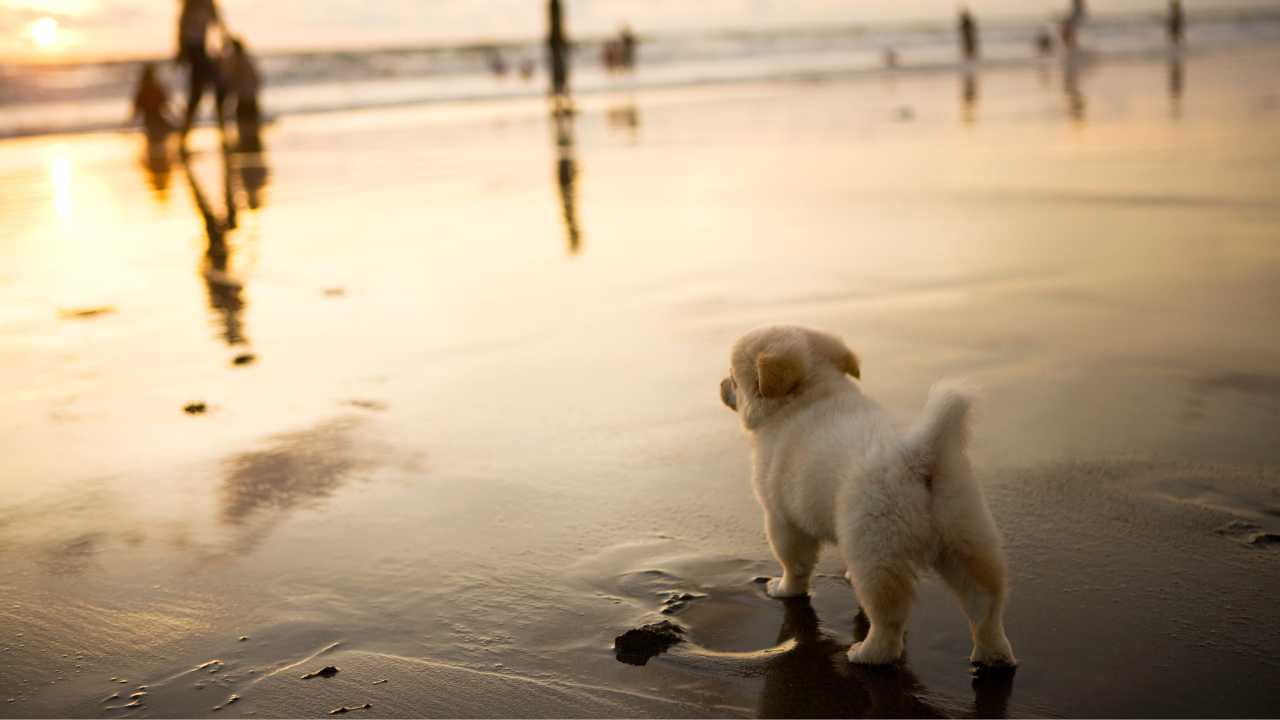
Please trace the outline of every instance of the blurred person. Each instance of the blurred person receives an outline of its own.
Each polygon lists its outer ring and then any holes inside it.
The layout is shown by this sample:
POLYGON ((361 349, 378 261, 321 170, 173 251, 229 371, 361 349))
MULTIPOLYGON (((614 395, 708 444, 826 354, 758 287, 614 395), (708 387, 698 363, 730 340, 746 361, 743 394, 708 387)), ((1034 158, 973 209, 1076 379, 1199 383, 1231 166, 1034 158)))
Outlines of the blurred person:
POLYGON ((533 77, 535 69, 535 63, 533 60, 526 58, 520 63, 519 70, 519 74, 522 80, 527 81, 533 77))
POLYGON ((234 101, 237 127, 237 141, 242 149, 254 150, 259 146, 261 120, 259 103, 260 77, 255 61, 240 38, 231 36, 221 59, 221 71, 225 86, 224 105, 229 101, 234 101))
POLYGON ((569 91, 569 52, 568 41, 564 27, 563 9, 561 0, 549 0, 548 9, 548 18, 549 24, 547 41, 551 79, 551 91, 558 103, 567 103, 569 91))
POLYGON ((1043 28, 1037 32, 1034 42, 1035 48, 1038 54, 1042 56, 1046 56, 1051 54, 1053 50, 1053 41, 1051 32, 1043 28))
POLYGON ((637 40, 632 30, 628 24, 623 24, 619 32, 619 46, 621 63, 624 68, 630 69, 634 67, 636 58, 636 54, 637 40))
POLYGON ((882 54, 883 62, 886 68, 891 69, 896 69, 899 65, 899 57, 897 51, 893 48, 885 48, 882 54))
POLYGON ((186 66, 189 74, 189 86, 186 111, 181 133, 183 144, 193 122, 200 102, 207 88, 213 85, 215 97, 215 113, 219 131, 223 130, 223 105, 225 93, 225 86, 216 63, 208 52, 207 37, 210 26, 221 26, 221 20, 213 0, 183 0, 178 25, 179 48, 176 60, 178 64, 186 66))
POLYGON ((966 6, 962 6, 958 20, 958 29, 963 57, 967 60, 973 60, 978 57, 979 51, 978 29, 975 18, 966 6))
POLYGON ((1184 39, 1185 27, 1185 16, 1181 0, 1170 0, 1169 5, 1169 11, 1167 25, 1168 32, 1171 43, 1175 45, 1181 45, 1184 39))
POLYGON ((1071 10, 1063 19, 1060 24, 1060 35, 1064 48, 1069 52, 1074 51, 1077 47, 1079 33, 1086 19, 1087 12, 1084 0, 1072 0, 1071 10))
POLYGON ((130 123, 141 117, 148 143, 162 143, 175 128, 169 112, 168 89, 157 78, 155 64, 147 61, 141 68, 137 88, 134 96, 130 123))
POLYGON ((508 71, 507 65, 500 52, 496 49, 489 50, 488 64, 490 72, 496 77, 505 77, 508 71))

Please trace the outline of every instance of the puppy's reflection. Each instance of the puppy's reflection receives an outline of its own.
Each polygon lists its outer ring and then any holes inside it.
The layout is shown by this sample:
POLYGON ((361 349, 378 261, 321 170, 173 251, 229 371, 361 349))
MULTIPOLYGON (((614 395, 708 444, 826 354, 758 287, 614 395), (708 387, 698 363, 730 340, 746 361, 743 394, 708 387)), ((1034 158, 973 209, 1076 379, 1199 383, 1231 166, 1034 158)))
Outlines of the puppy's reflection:
MULTIPOLYGON (((846 658, 847 645, 823 632, 817 615, 807 597, 784 599, 784 621, 779 631, 778 644, 792 642, 794 647, 769 662, 765 669, 764 687, 758 711, 761 717, 946 717, 953 714, 925 700, 926 690, 919 680, 904 664, 886 667, 851 665, 846 658)), ((1012 674, 1001 673, 981 677, 974 681, 975 698, 971 716, 976 717, 1006 717, 1008 700, 1012 690, 1012 674)), ((854 622, 854 641, 864 640, 869 629, 869 622, 860 611, 854 622)))

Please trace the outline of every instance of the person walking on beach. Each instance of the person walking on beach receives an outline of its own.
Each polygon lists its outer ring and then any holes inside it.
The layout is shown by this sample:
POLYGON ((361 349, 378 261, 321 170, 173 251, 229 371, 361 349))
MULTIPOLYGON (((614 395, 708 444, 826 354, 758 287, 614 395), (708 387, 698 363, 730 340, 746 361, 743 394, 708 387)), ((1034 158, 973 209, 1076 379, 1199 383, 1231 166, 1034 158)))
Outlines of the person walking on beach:
POLYGON ((230 38, 222 58, 222 75, 227 91, 223 103, 234 100, 237 129, 237 140, 243 149, 252 150, 256 144, 260 127, 260 113, 258 99, 260 84, 260 77, 253 59, 240 37, 230 38))
POLYGON ((548 11, 549 27, 547 40, 551 75, 551 92, 558 101, 567 99, 569 91, 568 43, 564 28, 563 10, 561 0, 549 0, 548 11))
POLYGON ((225 90, 223 81, 216 64, 209 54, 207 47, 207 36, 210 25, 222 25, 214 0, 182 0, 178 31, 179 46, 177 64, 187 66, 189 77, 189 87, 185 117, 181 131, 183 142, 192 125, 202 97, 210 84, 214 85, 216 118, 221 131, 223 127, 222 108, 225 90))
POLYGON ((1169 5, 1168 28, 1168 32, 1170 40, 1173 45, 1181 45, 1184 39, 1185 25, 1185 16, 1181 0, 1170 0, 1169 5))
POLYGON ((167 88, 157 79, 154 62, 143 63, 133 103, 133 111, 130 117, 130 122, 141 116, 148 143, 159 143, 166 139, 174 126, 169 114, 167 88))
POLYGON ((979 51, 978 30, 976 21, 972 14, 967 7, 961 7, 958 22, 958 28, 963 57, 967 61, 977 59, 979 51))

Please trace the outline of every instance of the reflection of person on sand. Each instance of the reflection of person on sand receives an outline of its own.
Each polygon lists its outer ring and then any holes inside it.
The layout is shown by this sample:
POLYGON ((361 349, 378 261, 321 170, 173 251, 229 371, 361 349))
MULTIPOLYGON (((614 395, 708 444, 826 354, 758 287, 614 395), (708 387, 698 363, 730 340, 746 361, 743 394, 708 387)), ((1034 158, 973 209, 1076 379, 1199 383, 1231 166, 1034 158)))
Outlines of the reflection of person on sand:
MULTIPOLYGON (((182 161, 195 204, 203 220, 208 243, 202 267, 210 308, 219 314, 222 327, 221 337, 230 346, 247 344, 248 340, 244 333, 242 315, 245 303, 242 297, 243 285, 235 276, 231 269, 235 249, 228 235, 238 227, 235 175, 232 171, 232 155, 224 149, 222 156, 223 188, 226 213, 220 217, 214 209, 201 187, 191 165, 191 158, 184 154, 182 161)), ((254 206, 255 191, 249 189, 250 207, 254 206)), ((261 180, 265 183, 266 172, 263 166, 261 180)))
POLYGON ((137 89, 133 101, 133 111, 130 117, 131 122, 141 118, 148 141, 152 143, 163 142, 175 126, 169 114, 167 88, 158 80, 154 63, 148 62, 143 64, 140 72, 137 89))
POLYGON ((552 117, 555 130, 555 142, 557 154, 556 167, 557 183, 560 195, 562 214, 566 232, 567 243, 570 254, 577 254, 581 248, 581 235, 577 215, 577 178, 578 172, 575 148, 573 111, 562 107, 554 107, 552 117))
POLYGON ((210 83, 214 86, 216 120, 221 131, 222 127, 222 115, 225 87, 217 66, 207 50, 207 36, 210 25, 220 24, 220 19, 213 0, 182 0, 183 4, 179 20, 179 48, 176 60, 180 65, 186 65, 189 73, 189 86, 186 111, 181 133, 184 140, 192 125, 201 100, 210 83))
POLYGON ((971 69, 966 69, 962 74, 962 117, 965 124, 972 124, 976 119, 976 114, 979 91, 977 74, 971 69))
POLYGON ((1066 97, 1068 117, 1077 123, 1081 123, 1085 120, 1087 104, 1084 96, 1080 88, 1079 78, 1083 59, 1073 50, 1068 52, 1063 61, 1063 90, 1066 97))
MULTIPOLYGON (((822 631, 818 617, 807 596, 784 600, 784 620, 779 630, 778 645, 792 641, 793 646, 770 660, 764 670, 765 681, 758 711, 760 717, 946 717, 949 713, 925 701, 926 690, 906 665, 877 668, 861 667, 847 663, 844 657, 847 646, 822 631)), ((1013 673, 988 674, 974 681, 974 717, 1005 717, 1012 688, 1013 673)), ((860 612, 855 620, 854 641, 865 639, 870 625, 860 612)))

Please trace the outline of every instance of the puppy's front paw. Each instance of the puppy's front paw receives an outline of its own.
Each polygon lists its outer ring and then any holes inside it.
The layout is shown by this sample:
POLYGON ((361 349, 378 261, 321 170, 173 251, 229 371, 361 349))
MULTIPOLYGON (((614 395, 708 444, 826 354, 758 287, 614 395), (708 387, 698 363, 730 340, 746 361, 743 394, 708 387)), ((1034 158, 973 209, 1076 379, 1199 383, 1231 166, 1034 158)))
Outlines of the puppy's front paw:
POLYGON ((767 595, 773 598, 780 599, 796 597, 807 595, 807 588, 802 587, 795 583, 788 583, 786 578, 772 578, 767 581, 765 589, 767 595))

